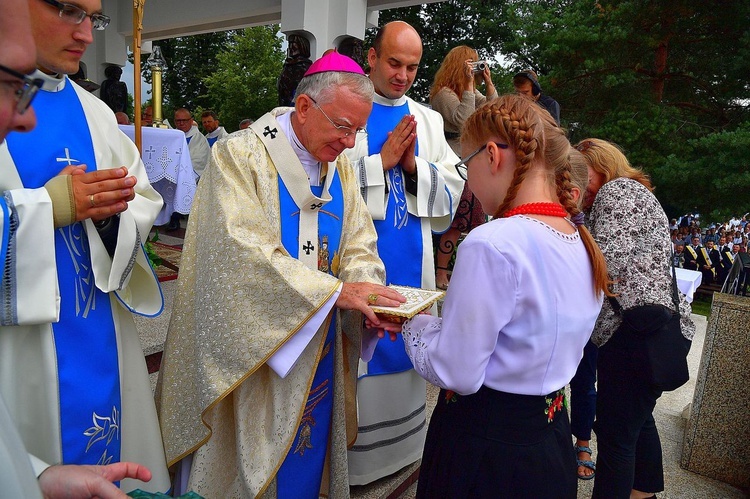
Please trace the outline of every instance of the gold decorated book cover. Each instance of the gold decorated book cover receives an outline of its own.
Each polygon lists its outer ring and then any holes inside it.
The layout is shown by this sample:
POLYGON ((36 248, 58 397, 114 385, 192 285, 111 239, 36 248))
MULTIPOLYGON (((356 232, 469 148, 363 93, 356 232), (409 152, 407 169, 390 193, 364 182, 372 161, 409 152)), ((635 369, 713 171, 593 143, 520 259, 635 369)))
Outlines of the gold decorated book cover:
POLYGON ((387 286, 398 292, 408 299, 406 302, 397 307, 371 306, 375 313, 403 320, 411 318, 420 312, 430 307, 436 302, 445 296, 445 291, 435 290, 429 290, 403 286, 393 285, 387 286))

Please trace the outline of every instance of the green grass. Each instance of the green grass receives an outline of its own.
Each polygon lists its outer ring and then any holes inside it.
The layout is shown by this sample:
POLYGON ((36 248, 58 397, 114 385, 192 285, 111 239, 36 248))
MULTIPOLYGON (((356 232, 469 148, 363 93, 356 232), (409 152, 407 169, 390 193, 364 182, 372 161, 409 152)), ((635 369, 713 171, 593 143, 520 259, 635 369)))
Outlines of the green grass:
POLYGON ((710 313, 711 309, 712 300, 712 296, 700 295, 696 295, 694 300, 691 304, 692 308, 692 313, 708 317, 710 313))

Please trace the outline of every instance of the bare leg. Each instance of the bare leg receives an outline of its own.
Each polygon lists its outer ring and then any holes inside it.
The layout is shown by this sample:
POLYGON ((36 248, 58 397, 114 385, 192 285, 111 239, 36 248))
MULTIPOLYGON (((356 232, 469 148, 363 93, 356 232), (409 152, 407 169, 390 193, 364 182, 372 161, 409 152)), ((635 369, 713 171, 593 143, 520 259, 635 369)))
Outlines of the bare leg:
POLYGON ((436 283, 436 287, 440 289, 447 289, 449 281, 448 268, 451 258, 456 248, 457 243, 461 233, 458 229, 451 227, 441 237, 437 249, 436 283))
POLYGON ((632 489, 630 496, 631 499, 649 499, 656 496, 654 493, 648 493, 636 490, 637 489, 632 489))
MULTIPOLYGON (((578 475, 582 477, 586 477, 590 476, 594 474, 594 470, 588 467, 579 464, 577 471, 578 475)), ((577 453, 577 459, 583 461, 592 461, 592 456, 590 453, 583 451, 577 453)), ((590 447, 590 441, 577 439, 575 445, 577 447, 590 447)))

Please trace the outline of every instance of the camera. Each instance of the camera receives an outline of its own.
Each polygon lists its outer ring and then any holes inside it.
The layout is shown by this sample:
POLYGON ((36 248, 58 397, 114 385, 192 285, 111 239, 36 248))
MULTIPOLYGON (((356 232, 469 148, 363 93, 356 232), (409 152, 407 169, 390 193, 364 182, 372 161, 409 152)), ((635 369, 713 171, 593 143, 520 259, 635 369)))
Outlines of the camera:
POLYGON ((472 73, 483 73, 489 66, 489 62, 487 61, 478 61, 470 63, 470 65, 472 69, 472 73))

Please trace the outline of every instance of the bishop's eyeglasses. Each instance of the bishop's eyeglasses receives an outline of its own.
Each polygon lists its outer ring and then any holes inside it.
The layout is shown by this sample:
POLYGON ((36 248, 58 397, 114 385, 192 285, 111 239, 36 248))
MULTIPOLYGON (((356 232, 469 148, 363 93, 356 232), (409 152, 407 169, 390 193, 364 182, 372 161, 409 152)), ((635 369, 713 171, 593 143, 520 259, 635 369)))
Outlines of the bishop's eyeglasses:
POLYGON ((36 94, 41 88, 43 84, 43 79, 35 79, 21 73, 5 66, 0 65, 0 71, 10 75, 18 81, 11 82, 2 82, 13 88, 16 100, 16 112, 23 115, 29 107, 36 94))
POLYGON ((366 134, 367 132, 366 128, 360 127, 353 129, 349 126, 337 124, 332 120, 312 97, 306 94, 313 104, 325 117, 334 127, 337 130, 343 134, 342 138, 346 138, 354 134, 366 134))
POLYGON ((94 30, 103 30, 110 24, 110 17, 100 13, 89 14, 78 6, 53 0, 41 0, 59 9, 59 17, 69 24, 80 25, 87 16, 92 20, 92 26, 94 30))

